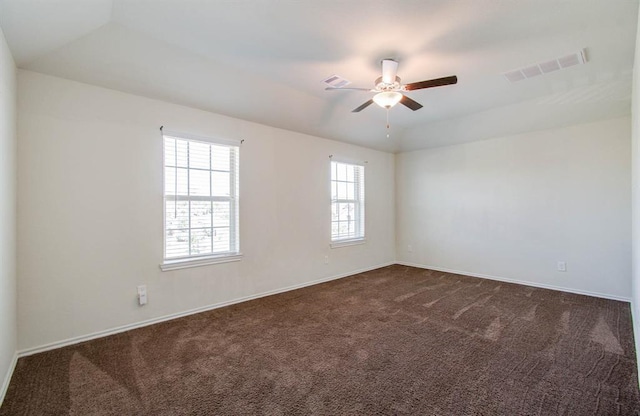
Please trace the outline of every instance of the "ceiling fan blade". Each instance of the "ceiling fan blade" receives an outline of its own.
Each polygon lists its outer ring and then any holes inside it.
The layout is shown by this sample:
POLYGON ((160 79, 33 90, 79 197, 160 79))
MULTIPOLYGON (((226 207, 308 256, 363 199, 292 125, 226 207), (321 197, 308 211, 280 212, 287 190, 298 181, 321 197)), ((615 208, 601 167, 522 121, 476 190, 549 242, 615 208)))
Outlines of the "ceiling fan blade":
POLYGON ((386 84, 393 84, 396 79, 397 70, 398 66, 398 62, 390 59, 383 59, 382 62, 382 81, 386 84))
POLYGON ((375 91, 370 88, 364 88, 346 87, 327 87, 324 89, 328 91, 343 90, 351 90, 366 91, 370 91, 368 92, 375 91))
POLYGON ((401 98, 400 103, 404 105, 414 111, 418 110, 423 107, 421 104, 410 98, 405 95, 403 95, 402 100, 401 98))
POLYGON ((353 112, 359 112, 361 111, 370 105, 374 102, 373 99, 371 99, 369 100, 358 107, 355 109, 351 111, 353 112))
POLYGON ((436 87, 455 84, 457 83, 457 76, 450 76, 441 78, 406 84, 403 88, 408 91, 436 87))

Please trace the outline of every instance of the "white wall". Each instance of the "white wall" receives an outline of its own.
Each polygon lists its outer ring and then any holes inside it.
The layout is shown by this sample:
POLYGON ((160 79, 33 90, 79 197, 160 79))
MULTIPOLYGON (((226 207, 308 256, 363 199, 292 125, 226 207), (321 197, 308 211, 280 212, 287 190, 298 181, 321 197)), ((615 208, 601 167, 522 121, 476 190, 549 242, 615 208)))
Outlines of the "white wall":
POLYGON ((631 210, 630 117, 624 117, 605 121, 445 147, 399 154, 396 158, 397 225, 397 257, 400 262, 518 281, 600 295, 629 299, 631 295, 631 210), (556 272, 557 261, 567 261, 567 272, 556 272))
POLYGON ((19 171, 18 196, 19 350, 25 350, 108 329, 321 279, 375 267, 395 261, 394 228, 394 155, 260 125, 223 116, 26 71, 18 71, 18 161, 19 171), (162 145, 159 126, 173 130, 208 136, 246 139, 241 149, 241 243, 243 261, 167 272, 158 270, 162 259, 162 145), (329 246, 329 154, 367 161, 366 194, 367 244, 330 250, 329 246), (149 305, 138 308, 135 297, 138 284, 148 284, 149 305), (324 264, 324 255, 329 255, 329 265, 324 264))
MULTIPOLYGON (((636 41, 636 46, 633 73, 632 104, 632 242, 632 306, 636 347, 636 354, 640 353, 640 176, 640 114, 638 113, 640 110, 640 25, 639 23, 636 41)), ((640 371, 640 358, 637 363, 640 371)), ((640 23, 640 14, 638 18, 640 23)))
POLYGON ((0 29, 0 405, 3 399, 14 363, 17 341, 16 315, 16 179, 16 71, 13 59, 7 45, 3 34, 0 29))

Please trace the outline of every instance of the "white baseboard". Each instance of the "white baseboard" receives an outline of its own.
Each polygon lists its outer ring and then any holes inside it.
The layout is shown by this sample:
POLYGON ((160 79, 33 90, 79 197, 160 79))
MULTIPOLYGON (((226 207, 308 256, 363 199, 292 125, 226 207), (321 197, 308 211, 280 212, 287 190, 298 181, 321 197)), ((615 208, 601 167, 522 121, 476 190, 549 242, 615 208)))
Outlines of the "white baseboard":
POLYGON ((227 301, 209 305, 142 321, 88 334, 50 343, 35 347, 20 350, 16 356, 23 357, 87 341, 112 335, 130 330, 147 326, 215 309, 272 295, 302 288, 346 277, 388 266, 395 264, 393 261, 367 268, 356 270, 311 281, 252 295, 242 297, 227 301))
POLYGON ((15 352, 8 370, 3 381, 0 391, 0 407, 1 407, 7 392, 9 385, 17 363, 18 358, 18 354, 19 353, 15 352))
POLYGON ((414 267, 439 271, 475 277, 504 282, 518 284, 540 288, 566 292, 583 295, 620 301, 631 302, 630 298, 626 297, 587 291, 577 289, 534 282, 502 277, 457 270, 402 261, 398 261, 397 264, 414 267))

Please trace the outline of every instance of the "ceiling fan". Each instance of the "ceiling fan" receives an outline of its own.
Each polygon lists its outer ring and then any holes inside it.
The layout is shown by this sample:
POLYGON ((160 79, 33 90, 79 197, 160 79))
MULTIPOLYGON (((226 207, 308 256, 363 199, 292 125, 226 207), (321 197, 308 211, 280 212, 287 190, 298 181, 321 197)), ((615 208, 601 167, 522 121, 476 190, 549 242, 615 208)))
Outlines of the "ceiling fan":
POLYGON ((392 59, 385 59, 381 61, 382 67, 382 76, 375 80, 375 86, 373 89, 361 88, 339 87, 327 87, 326 90, 354 90, 375 92, 374 97, 353 110, 351 112, 359 112, 366 108, 374 102, 387 110, 399 103, 404 105, 414 111, 423 107, 422 105, 404 94, 405 92, 448 85, 457 84, 457 75, 406 84, 402 84, 400 79, 397 75, 398 62, 392 59))

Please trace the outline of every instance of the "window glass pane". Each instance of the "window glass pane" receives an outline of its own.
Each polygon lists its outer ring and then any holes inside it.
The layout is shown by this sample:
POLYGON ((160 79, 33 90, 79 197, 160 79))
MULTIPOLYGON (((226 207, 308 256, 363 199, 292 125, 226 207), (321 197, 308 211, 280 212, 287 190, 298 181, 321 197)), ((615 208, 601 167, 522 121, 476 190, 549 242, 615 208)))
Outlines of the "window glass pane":
POLYGON ((339 224, 339 228, 338 235, 343 238, 348 236, 348 232, 349 228, 348 225, 348 221, 342 221, 337 224, 339 224))
POLYGON ((229 228, 225 228, 221 227, 222 228, 213 228, 213 252, 222 252, 230 250, 230 237, 229 228))
POLYGON ((165 206, 165 229, 169 230, 174 229, 189 229, 189 205, 188 201, 166 201, 165 206))
POLYGON ((177 154, 176 152, 177 160, 177 167, 188 167, 188 145, 187 141, 177 139, 176 142, 177 154))
POLYGON ((215 171, 211 173, 213 182, 213 196, 230 196, 230 174, 226 172, 215 172, 215 171))
POLYGON ((334 203, 333 205, 332 203, 332 221, 336 221, 339 219, 338 208, 339 204, 338 203, 334 203))
POLYGON ((176 170, 173 168, 166 168, 164 174, 165 183, 164 187, 165 191, 165 195, 175 195, 176 175, 176 170))
POLYGON ((355 198, 355 184, 353 183, 348 183, 346 184, 347 192, 346 199, 350 200, 354 200, 355 198))
POLYGON ((165 166, 175 166, 175 155, 176 157, 175 148, 175 139, 170 138, 165 136, 164 143, 164 156, 165 166))
POLYGON ((347 178, 347 165, 338 162, 337 167, 337 180, 341 181, 345 181, 347 178))
POLYGON ((340 203, 339 215, 339 219, 342 221, 348 220, 352 219, 353 209, 354 204, 350 203, 342 203, 341 205, 340 203))
POLYGON ((209 153, 210 145, 208 144, 197 142, 190 142, 189 147, 189 168, 206 169, 210 169, 210 157, 209 153))
POLYGON ((213 160, 212 161, 212 170, 230 171, 230 164, 231 148, 224 146, 216 146, 211 146, 213 160))
POLYGON ((357 167, 353 165, 346 165, 347 170, 346 168, 347 173, 346 178, 347 181, 352 182, 354 181, 354 170, 358 168, 357 167))
POLYGON ((205 171, 189 169, 190 176, 189 180, 190 195, 195 196, 210 196, 210 175, 209 171, 205 171))
POLYGON ((191 229, 191 255, 197 255, 208 254, 212 252, 211 248, 212 246, 212 237, 211 239, 212 231, 209 227, 204 229, 191 229))
POLYGON ((347 199, 347 184, 344 182, 337 182, 337 198, 340 199, 347 199))
POLYGON ((230 226, 230 202, 213 202, 213 227, 226 226, 230 226))
POLYGON ((198 228, 211 227, 211 201, 191 201, 191 219, 190 228, 198 228))
POLYGON ((177 171, 177 182, 173 184, 169 184, 169 188, 174 186, 174 193, 177 186, 177 195, 188 195, 188 169, 178 168, 177 171))
POLYGON ((166 230, 166 248, 165 257, 168 258, 181 257, 189 255, 189 245, 188 230, 166 230))

